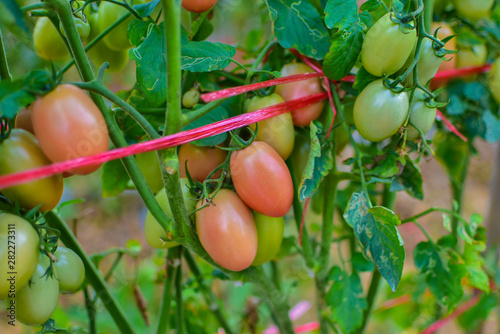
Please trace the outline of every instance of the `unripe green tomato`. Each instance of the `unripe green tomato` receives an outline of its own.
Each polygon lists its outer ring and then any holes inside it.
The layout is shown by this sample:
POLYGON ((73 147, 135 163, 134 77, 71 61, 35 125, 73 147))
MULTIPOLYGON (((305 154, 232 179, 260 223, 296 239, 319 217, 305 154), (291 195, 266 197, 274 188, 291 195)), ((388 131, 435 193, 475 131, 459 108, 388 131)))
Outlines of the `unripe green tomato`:
POLYGON ((150 152, 142 153, 137 155, 136 159, 140 169, 146 180, 151 190, 154 194, 158 193, 163 187, 163 181, 159 162, 157 154, 154 150, 150 152))
POLYGON ((388 138, 395 134, 403 124, 408 114, 409 108, 409 100, 406 93, 395 93, 384 87, 382 78, 367 85, 355 100, 353 116, 356 128, 362 137, 373 142, 378 142, 388 138))
POLYGON ((497 58, 494 62, 491 68, 488 79, 489 87, 492 94, 497 103, 500 104, 500 58, 497 58))
POLYGON ((468 47, 460 47, 460 49, 456 56, 457 60, 456 59, 456 64, 458 68, 470 66, 479 66, 485 64, 487 57, 487 49, 485 44, 475 44, 468 47))
POLYGON ((375 76, 392 75, 402 68, 409 56, 416 41, 416 29, 409 30, 405 33, 402 32, 399 24, 392 22, 391 17, 392 13, 387 13, 381 18, 369 29, 363 42, 361 53, 361 58, 363 66, 368 72, 375 76))
MULTIPOLYGON (((59 294, 59 283, 55 275, 47 276, 46 272, 50 265, 50 260, 48 256, 44 254, 40 254, 38 264, 35 271, 30 280, 30 283, 25 285, 23 288, 16 292, 15 302, 16 308, 16 320, 26 325, 34 326, 43 324, 49 319, 56 308, 59 294)), ((12 299, 7 301, 9 306, 12 299)))
POLYGON ((254 211, 253 214, 257 233, 258 243, 256 256, 252 263, 253 266, 258 266, 274 258, 275 255, 279 252, 283 238, 284 226, 284 217, 272 217, 266 216, 254 211))
MULTIPOLYGON (((437 57, 433 48, 432 45, 433 42, 429 39, 425 38, 424 39, 421 46, 420 53, 420 57, 417 68, 418 78, 419 83, 423 85, 427 84, 430 79, 434 78, 434 77, 443 61, 440 57, 437 57)), ((414 59, 415 47, 411 55, 405 65, 401 71, 404 71, 410 66, 414 59)), ((413 84, 413 70, 406 78, 404 82, 407 86, 413 84)))
MULTIPOLYGON (((436 117, 436 108, 431 108, 426 105, 424 99, 423 94, 420 90, 416 90, 414 98, 413 103, 411 108, 410 121, 414 124, 421 129, 424 135, 431 129, 433 124, 436 117)), ((412 125, 408 125, 407 134, 407 140, 414 140, 419 138, 419 133, 412 125)))
POLYGON ((35 271, 38 262, 39 250, 39 235, 29 222, 20 217, 12 214, 0 213, 0 278, 0 300, 7 298, 10 292, 12 283, 14 286, 14 292, 18 291, 25 286, 35 271), (11 252, 13 248, 9 248, 9 246, 15 245, 15 253, 11 252), (15 272, 15 274, 10 274, 10 272, 15 272))
MULTIPOLYGON (((82 18, 74 17, 73 18, 74 22, 76 26, 78 33, 82 41, 85 41, 89 35, 91 29, 89 24, 88 21, 86 23, 82 18)), ((63 36, 66 37, 66 34, 64 30, 61 21, 59 27, 59 28, 63 36)))
POLYGON ((304 170, 307 162, 311 146, 310 142, 310 138, 301 132, 297 132, 295 139, 295 143, 294 148, 290 157, 293 168, 293 173, 298 184, 300 183, 302 176, 304 170))
MULTIPOLYGON (((268 144, 285 160, 289 157, 293 150, 295 137, 291 112, 287 112, 268 119, 264 120, 258 122, 258 132, 255 140, 265 142, 268 144)), ((247 112, 252 112, 266 107, 285 102, 278 94, 274 93, 264 97, 255 96, 250 102, 247 109, 247 112)), ((256 130, 255 123, 250 125, 251 130, 256 130)))
POLYGON ((83 263, 79 256, 75 252, 68 248, 59 246, 54 254, 58 261, 54 263, 59 281, 59 288, 61 292, 74 292, 78 290, 82 284, 85 278, 85 268, 83 263))
MULTIPOLYGON (((164 229, 162 227, 149 211, 148 211, 146 215, 144 228, 145 230, 145 238, 148 244, 153 248, 161 249, 170 248, 178 245, 178 242, 171 242, 161 240, 166 237, 164 229)), ((188 214, 193 213, 196 203, 196 197, 188 190, 189 182, 186 178, 181 178, 181 185, 184 201, 188 214)), ((155 197, 166 214, 172 218, 172 214, 168 200, 165 188, 162 188, 155 197)))
POLYGON ((59 60, 65 58, 69 54, 65 45, 63 41, 56 28, 52 23, 48 17, 40 17, 37 21, 34 28, 33 35, 35 51, 37 55, 44 59, 49 60, 59 60))
POLYGON ((198 104, 200 97, 200 93, 197 88, 192 88, 186 92, 183 96, 182 99, 182 103, 183 107, 190 109, 193 108, 194 105, 198 104))
POLYGON ((472 20, 480 20, 481 18, 488 17, 490 10, 494 4, 495 0, 453 0, 453 5, 458 12, 459 16, 472 20))

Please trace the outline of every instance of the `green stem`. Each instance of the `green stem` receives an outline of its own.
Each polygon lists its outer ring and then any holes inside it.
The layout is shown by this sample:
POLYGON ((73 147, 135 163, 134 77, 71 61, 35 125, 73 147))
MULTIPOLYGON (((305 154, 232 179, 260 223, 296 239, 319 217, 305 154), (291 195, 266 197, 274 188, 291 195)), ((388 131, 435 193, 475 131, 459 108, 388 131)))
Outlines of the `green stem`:
POLYGON ((116 324, 122 333, 135 333, 131 323, 121 307, 109 289, 104 278, 101 273, 81 246, 69 227, 64 220, 63 220, 52 211, 45 214, 45 218, 48 224, 52 227, 60 231, 60 239, 64 244, 64 245, 72 250, 80 257, 84 264, 85 268, 86 278, 89 283, 98 294, 103 304, 113 318, 116 324))
POLYGON ((171 291, 175 268, 173 265, 174 259, 178 258, 179 252, 180 247, 176 247, 168 250, 166 261, 166 278, 164 284, 161 306, 160 307, 159 320, 156 333, 159 334, 164 334, 168 333, 168 329, 170 317, 171 297, 171 291))
POLYGON ((270 261, 269 263, 271 267, 272 273, 272 278, 277 290, 280 291, 281 289, 281 282, 282 276, 281 276, 277 261, 270 261))
POLYGON ((1 28, 0 31, 0 80, 3 80, 12 81, 12 77, 10 73, 7 58, 2 35, 1 28))
POLYGON ((45 8, 45 4, 42 2, 38 3, 37 3, 26 6, 20 8, 23 13, 25 13, 25 12, 37 9, 45 8))
POLYGON ((187 125, 205 115, 220 105, 225 101, 225 99, 221 99, 219 100, 213 101, 199 108, 186 113, 183 116, 183 120, 184 118, 183 124, 187 125))
POLYGON ((111 267, 105 276, 105 280, 108 281, 111 277, 113 273, 116 269, 122 258, 124 253, 120 252, 119 252, 116 257, 111 267))
POLYGON ((412 222, 430 213, 438 211, 443 212, 451 216, 456 219, 461 221, 465 224, 469 223, 458 213, 454 211, 448 209, 437 207, 432 207, 420 213, 410 217, 403 220, 401 220, 401 224, 412 222))
POLYGON ((193 256, 189 250, 184 250, 184 257, 199 286, 202 293, 206 302, 210 309, 214 314, 218 321, 220 325, 224 330, 226 334, 232 334, 234 333, 226 320, 226 318, 221 311, 220 302, 214 295, 210 288, 206 284, 203 278, 203 275, 196 262, 193 256))
POLYGON ((175 284, 176 296, 176 321, 177 329, 176 334, 182 334, 185 332, 184 325, 184 305, 182 297, 182 288, 183 290, 182 282, 183 278, 182 271, 181 257, 182 253, 182 248, 180 248, 179 255, 178 260, 179 258, 179 264, 177 267, 174 280, 175 284))
POLYGON ((458 179, 450 178, 451 187, 452 191, 453 203, 454 208, 456 203, 456 208, 455 213, 457 214, 452 215, 452 219, 451 223, 453 235, 456 237, 458 234, 458 225, 459 221, 464 219, 459 218, 462 211, 463 205, 463 192, 466 185, 465 183, 467 175, 469 162, 470 160, 471 144, 469 143, 467 152, 463 158, 460 163, 462 164, 460 174, 458 175, 458 179))
POLYGON ((431 30, 431 25, 433 20, 434 0, 424 0, 424 14, 423 12, 424 17, 424 21, 425 31, 430 32, 431 30))
POLYGON ((95 334, 97 333, 96 322, 96 311, 95 304, 90 295, 87 287, 86 286, 83 290, 85 300, 85 304, 87 311, 89 319, 89 333, 91 334, 95 334))

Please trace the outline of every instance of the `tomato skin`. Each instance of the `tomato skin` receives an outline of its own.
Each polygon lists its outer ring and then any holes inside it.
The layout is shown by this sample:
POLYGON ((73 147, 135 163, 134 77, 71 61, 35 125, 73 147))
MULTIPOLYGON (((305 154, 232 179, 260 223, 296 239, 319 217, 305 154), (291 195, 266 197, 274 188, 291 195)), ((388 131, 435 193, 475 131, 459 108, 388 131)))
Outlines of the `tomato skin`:
MULTIPOLYGON (((49 159, 43 153, 34 135, 21 129, 13 129, 9 137, 0 146, 0 175, 4 175, 28 169, 45 166, 51 163, 49 159)), ((63 191, 63 180, 61 174, 56 175, 15 186, 2 190, 2 193, 9 199, 13 201, 17 201, 21 207, 29 210, 41 204, 39 211, 44 212, 52 210, 58 203, 61 198, 63 191)))
POLYGON ((279 252, 283 238, 284 226, 284 217, 269 217, 254 211, 254 219, 257 230, 258 242, 257 252, 254 260, 252 263, 253 266, 258 266, 274 258, 277 253, 279 252))
MULTIPOLYGON (((68 84, 58 85, 55 90, 44 96, 37 99, 32 106, 32 120, 36 136, 40 142, 40 146, 49 159, 54 162, 58 162, 100 153, 107 151, 109 144, 109 134, 104 118, 100 111, 87 94, 78 87, 68 84)), ((77 168, 69 172, 84 175, 93 172, 99 168, 100 164, 77 168)))
POLYGON ((218 0, 182 0, 182 7, 188 11, 195 13, 202 13, 209 10, 213 7, 214 7, 218 0))
MULTIPOLYGON (((447 23, 443 22, 433 22, 431 28, 432 34, 434 34, 437 29, 440 28, 438 31, 437 36, 438 39, 442 40, 447 37, 455 34, 453 30, 447 23)), ((441 66, 440 64, 439 71, 451 70, 455 68, 456 60, 455 55, 449 55, 444 58, 450 59, 446 61, 442 61, 441 66)), ((454 37, 452 39, 445 43, 445 48, 448 50, 456 50, 456 42, 454 37)))
MULTIPOLYGON (((425 135, 431 129, 436 117, 436 108, 430 108, 426 105, 423 97, 423 93, 419 90, 417 90, 414 97, 413 104, 411 108, 410 121, 422 130, 425 135)), ((412 125, 408 125, 407 134, 407 140, 414 140, 419 138, 419 133, 412 125)))
POLYGON ((14 285, 15 283, 15 291, 18 291, 25 286, 35 271, 38 262, 39 252, 39 238, 38 234, 28 221, 15 215, 4 213, 0 213, 0 275, 2 278, 0 281, 0 301, 8 297, 11 283, 6 279, 15 275, 14 285), (15 243, 15 266, 14 275, 8 273, 14 271, 8 268, 13 263, 9 263, 9 252, 8 241, 15 243), (14 230, 8 227, 14 225, 14 230))
MULTIPOLYGON (((271 118, 258 122, 258 132, 255 140, 265 142, 278 152, 279 155, 285 160, 289 157, 293 150, 295 137, 294 132, 294 128, 291 113, 287 112, 271 118)), ((250 112, 284 102, 284 101, 278 94, 275 93, 261 98, 256 96, 250 102, 246 112, 250 112)), ((250 125, 252 131, 256 129, 255 124, 250 125)))
MULTIPOLYGON (((320 78, 311 78, 311 79, 299 81, 277 86, 275 92, 282 97, 284 101, 288 101, 324 92, 321 83, 320 78)), ((291 111, 294 126, 308 126, 312 120, 317 119, 323 110, 324 105, 324 101, 321 101, 314 104, 298 109, 291 111)), ((297 74, 316 73, 313 69, 307 65, 302 63, 290 63, 285 65, 281 71, 281 76, 288 76, 297 74)))
MULTIPOLYGON (((420 51, 420 58, 418 62, 417 72, 418 74, 418 80, 420 84, 425 85, 435 76, 437 72, 443 61, 440 57, 437 57, 434 50, 432 44, 434 43, 429 39, 425 38, 422 43, 420 51)), ((414 49, 411 56, 409 57, 407 62, 403 68, 404 71, 410 66, 414 59, 414 55, 416 50, 414 49)), ((413 81, 413 71, 407 77, 404 82, 406 86, 412 85, 413 81)))
POLYGON ((492 66, 489 74, 488 81, 489 87, 492 94, 497 103, 500 104, 500 58, 496 58, 492 66))
POLYGON ((456 64, 458 68, 470 66, 479 66, 485 64, 487 57, 487 49, 485 44, 476 44, 466 48, 460 48, 460 50, 457 54, 456 58, 456 64))
MULTIPOLYGON (((200 182, 203 182, 213 170, 225 161, 227 155, 226 151, 216 148, 204 147, 200 147, 190 143, 181 145, 178 153, 179 161, 179 172, 181 177, 186 177, 186 160, 187 162, 187 168, 192 178, 200 182)), ((217 172, 214 177, 219 177, 221 172, 217 172)))
POLYGON ((50 317, 54 311, 57 305, 59 293, 59 283, 55 275, 49 277, 45 276, 46 270, 48 269, 51 260, 44 254, 40 254, 36 269, 30 280, 30 283, 25 285, 22 289, 16 292, 15 302, 16 308, 16 320, 26 325, 33 326, 40 325, 46 322, 50 317))
MULTIPOLYGON (((221 189, 213 199, 215 205, 210 205, 196 212, 196 225, 197 231, 201 244, 213 260, 224 268, 234 271, 240 271, 249 267, 255 258, 258 242, 257 231, 252 213, 248 207, 238 196, 235 192, 227 189, 221 189)), ((203 206, 202 200, 195 205, 197 209, 203 206)))
POLYGON ((33 123, 32 125, 31 115, 31 111, 26 108, 22 108, 16 116, 15 120, 15 124, 14 127, 20 129, 22 129, 33 134, 34 134, 33 123))
POLYGON ((453 0, 453 5, 457 11, 460 16, 473 20, 478 20, 484 17, 488 17, 491 9, 495 1, 493 0, 480 0, 482 1, 474 0, 453 0))
POLYGON ((383 80, 379 79, 367 85, 358 96, 355 102, 353 115, 356 128, 362 137, 373 142, 378 142, 388 138, 395 134, 403 124, 408 114, 409 108, 409 100, 407 94, 403 92, 398 94, 394 93, 383 86, 383 80))
POLYGON ((44 59, 49 60, 59 60, 64 58, 69 55, 68 51, 63 41, 56 28, 52 23, 48 17, 40 17, 37 21, 34 28, 33 35, 35 50, 38 56, 44 59))
MULTIPOLYGON (((153 248, 161 249, 170 248, 179 245, 177 242, 170 242, 164 241, 160 238, 165 236, 165 231, 149 211, 148 211, 146 215, 144 226, 146 242, 153 248)), ((195 208, 197 198, 188 190, 189 182, 187 178, 181 178, 181 186, 184 200, 188 214, 192 213, 195 208)), ((156 196, 156 198, 162 208, 169 217, 173 217, 168 200, 165 188, 162 188, 156 196)))
POLYGON ((142 173, 144 176, 151 190, 154 194, 158 193, 164 186, 161 171, 157 153, 154 151, 150 151, 152 152, 147 152, 136 155, 136 160, 142 173))
POLYGON ((404 33, 400 30, 400 26, 391 21, 391 13, 387 13, 381 18, 369 29, 363 42, 361 53, 361 58, 363 66, 368 72, 375 76, 392 75, 402 68, 407 60, 416 41, 416 30, 414 29, 404 33))
POLYGON ((233 152, 230 159, 230 167, 232 180, 236 191, 241 198, 249 207, 258 212, 271 217, 279 217, 283 216, 290 210, 293 200, 294 192, 293 185, 290 173, 284 161, 274 149, 264 142, 255 141, 245 149, 233 152))
POLYGON ((75 252, 68 248, 61 246, 59 246, 54 254, 58 261, 54 263, 59 281, 59 288, 61 292, 73 292, 78 291, 85 278, 85 268, 83 263, 79 256, 75 252))

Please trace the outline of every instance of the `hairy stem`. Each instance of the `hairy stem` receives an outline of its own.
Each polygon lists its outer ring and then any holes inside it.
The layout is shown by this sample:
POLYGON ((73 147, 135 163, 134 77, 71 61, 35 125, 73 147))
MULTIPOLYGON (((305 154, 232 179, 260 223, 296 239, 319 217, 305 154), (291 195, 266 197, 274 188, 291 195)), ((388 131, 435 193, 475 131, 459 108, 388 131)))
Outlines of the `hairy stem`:
POLYGON ((0 80, 3 80, 12 81, 12 77, 9 68, 6 53, 4 45, 3 38, 1 30, 0 31, 0 80))

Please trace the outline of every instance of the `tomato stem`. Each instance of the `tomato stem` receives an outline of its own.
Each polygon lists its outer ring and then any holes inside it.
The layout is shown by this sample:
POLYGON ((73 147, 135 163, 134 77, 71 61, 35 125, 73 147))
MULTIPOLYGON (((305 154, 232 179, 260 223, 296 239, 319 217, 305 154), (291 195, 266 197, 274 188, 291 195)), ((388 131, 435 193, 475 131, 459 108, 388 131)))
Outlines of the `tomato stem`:
MULTIPOLYGON (((158 320, 159 318, 156 333, 159 334, 163 334, 168 333, 168 330, 170 319, 171 295, 172 296, 171 292, 175 269, 174 265, 174 259, 178 257, 178 254, 180 247, 173 247, 175 248, 168 249, 166 259, 166 276, 163 288, 163 292, 159 315, 158 320)), ((180 266, 180 263, 177 264, 180 266)))
POLYGON ((176 309, 176 334, 182 334, 185 332, 184 313, 184 303, 182 299, 183 286, 182 285, 183 276, 182 263, 182 258, 183 248, 178 246, 179 250, 177 260, 178 264, 175 271, 174 283, 175 285, 176 309))
POLYGON ((5 80, 10 82, 12 81, 12 77, 10 72, 4 45, 2 33, 0 28, 0 80, 5 80))

